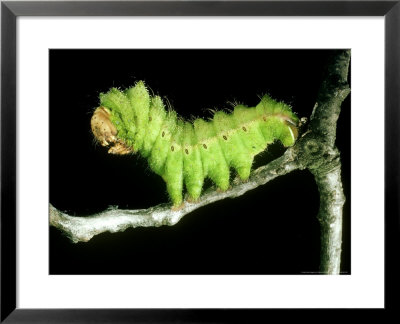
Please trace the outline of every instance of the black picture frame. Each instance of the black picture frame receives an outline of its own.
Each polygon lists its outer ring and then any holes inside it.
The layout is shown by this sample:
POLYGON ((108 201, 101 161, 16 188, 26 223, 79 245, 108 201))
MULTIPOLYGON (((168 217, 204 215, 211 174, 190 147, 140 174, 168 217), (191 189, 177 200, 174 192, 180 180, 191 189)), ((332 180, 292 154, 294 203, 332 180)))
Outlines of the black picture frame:
MULTIPOLYGON (((16 19, 20 16, 380 16, 385 18, 385 315, 397 308, 395 296, 399 287, 398 272, 393 263, 399 254, 399 176, 399 139, 400 71, 399 61, 400 53, 400 0, 395 1, 150 1, 103 1, 99 2, 23 1, 2 1, 1 6, 1 322, 12 323, 57 323, 116 322, 120 323, 137 322, 178 322, 182 323, 213 322, 236 322, 247 323, 265 321, 270 314, 268 310, 260 309, 212 309, 67 309, 16 309, 16 276, 16 129, 16 42, 17 38, 16 19)), ((382 316, 382 310, 377 310, 377 316, 382 316)), ((281 316, 282 311, 275 315, 281 316)))

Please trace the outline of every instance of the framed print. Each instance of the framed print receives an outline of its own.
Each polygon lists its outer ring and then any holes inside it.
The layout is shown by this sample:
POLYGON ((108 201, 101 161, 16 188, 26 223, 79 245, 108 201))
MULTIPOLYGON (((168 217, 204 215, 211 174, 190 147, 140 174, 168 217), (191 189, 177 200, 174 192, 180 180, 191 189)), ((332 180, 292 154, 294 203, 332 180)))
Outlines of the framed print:
POLYGON ((398 105, 399 5, 397 1, 279 1, 222 1, 30 2, 6 1, 2 3, 2 56, 1 136, 2 140, 1 257, 1 320, 7 322, 115 322, 201 322, 260 321, 270 309, 353 308, 391 310, 396 279, 390 262, 398 251, 398 198, 398 105))

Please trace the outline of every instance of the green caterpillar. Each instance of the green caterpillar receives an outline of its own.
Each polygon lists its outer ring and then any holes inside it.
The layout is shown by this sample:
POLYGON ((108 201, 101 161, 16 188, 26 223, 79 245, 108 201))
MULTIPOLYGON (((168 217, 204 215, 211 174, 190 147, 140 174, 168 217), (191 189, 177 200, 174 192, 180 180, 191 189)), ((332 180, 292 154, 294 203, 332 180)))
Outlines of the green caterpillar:
POLYGON ((189 201, 196 201, 201 195, 204 180, 207 176, 214 182, 219 190, 225 191, 229 188, 230 168, 234 168, 241 179, 245 181, 249 178, 254 156, 265 150, 268 144, 280 140, 285 147, 293 145, 298 135, 298 118, 287 104, 275 101, 266 94, 256 107, 237 105, 230 114, 223 111, 217 111, 211 120, 207 121, 200 118, 191 123, 178 117, 175 111, 166 111, 162 99, 158 96, 150 96, 143 82, 139 81, 135 86, 123 91, 113 88, 109 92, 100 94, 100 107, 95 110, 91 120, 92 132, 101 145, 110 147, 109 153, 118 154, 139 153, 148 160, 150 168, 165 180, 168 193, 175 209, 183 204, 183 187, 186 187, 189 201))

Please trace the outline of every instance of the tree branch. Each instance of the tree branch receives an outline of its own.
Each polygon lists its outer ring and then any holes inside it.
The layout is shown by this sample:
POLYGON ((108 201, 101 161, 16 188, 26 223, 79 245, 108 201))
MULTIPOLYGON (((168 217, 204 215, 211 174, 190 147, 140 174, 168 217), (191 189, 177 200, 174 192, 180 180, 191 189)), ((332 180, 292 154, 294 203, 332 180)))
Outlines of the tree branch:
POLYGON ((85 242, 89 241, 92 237, 105 231, 114 232, 123 231, 130 227, 146 227, 166 225, 174 225, 184 216, 196 209, 208 204, 227 198, 234 198, 242 195, 248 191, 266 183, 281 175, 283 175, 302 167, 295 157, 296 155, 293 147, 286 151, 284 155, 265 166, 261 167, 254 171, 247 182, 241 182, 236 179, 230 189, 225 192, 220 192, 210 189, 203 194, 196 203, 185 202, 184 207, 176 211, 172 210, 170 204, 162 204, 148 209, 136 210, 127 210, 112 208, 91 216, 85 217, 76 217, 70 216, 58 210, 50 204, 50 225, 62 230, 72 241, 76 243, 80 241, 85 242))
POLYGON ((341 243, 342 237, 342 211, 345 200, 341 180, 341 170, 340 153, 335 146, 337 121, 339 116, 342 102, 350 92, 347 80, 350 58, 350 51, 338 51, 334 56, 327 70, 327 74, 321 86, 310 120, 308 129, 293 147, 289 148, 282 156, 268 164, 255 170, 247 182, 234 181, 231 188, 225 192, 219 192, 211 189, 205 192, 196 203, 185 202, 183 209, 175 211, 171 210, 171 205, 164 204, 141 210, 124 210, 113 208, 88 217, 72 217, 58 210, 50 204, 50 225, 59 229, 74 242, 87 242, 94 236, 106 231, 113 232, 123 231, 130 227, 143 227, 167 225, 174 225, 184 216, 196 209, 208 204, 227 198, 235 198, 282 175, 297 169, 309 169, 315 177, 320 195, 320 207, 318 216, 321 226, 321 272, 328 274, 340 274, 341 243))
POLYGON ((341 248, 342 238, 343 206, 345 202, 345 197, 343 191, 341 177, 341 171, 340 152, 335 146, 337 122, 341 109, 341 104, 350 92, 350 90, 347 80, 351 54, 350 50, 337 52, 328 66, 326 77, 320 88, 316 104, 313 111, 310 122, 310 130, 316 137, 312 142, 311 139, 307 145, 312 145, 315 156, 319 159, 309 158, 308 168, 313 174, 317 184, 320 195, 320 206, 318 214, 318 219, 321 225, 321 253, 320 272, 327 274, 340 274, 341 248))

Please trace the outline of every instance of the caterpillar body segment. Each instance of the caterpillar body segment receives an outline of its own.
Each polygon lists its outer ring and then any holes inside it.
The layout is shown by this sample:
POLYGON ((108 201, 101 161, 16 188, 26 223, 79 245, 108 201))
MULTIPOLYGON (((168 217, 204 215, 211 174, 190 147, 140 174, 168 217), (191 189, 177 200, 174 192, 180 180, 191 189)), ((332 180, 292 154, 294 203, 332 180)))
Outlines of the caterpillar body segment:
POLYGON ((145 135, 143 141, 143 147, 141 151, 142 157, 148 158, 152 151, 154 145, 159 135, 159 131, 166 117, 166 114, 161 98, 157 96, 152 98, 150 105, 148 116, 148 120, 145 124, 145 129, 144 133, 145 135))
POLYGON ((197 138, 193 124, 185 121, 183 133, 182 148, 183 149, 182 153, 184 157, 183 160, 183 169, 184 183, 189 195, 189 199, 194 200, 200 197, 202 189, 205 176, 204 174, 203 163, 199 147, 197 144, 197 138))
POLYGON ((148 160, 150 168, 164 179, 169 196, 175 209, 183 203, 183 192, 185 186, 189 200, 195 201, 200 197, 205 177, 210 178, 221 191, 229 189, 230 168, 234 169, 243 181, 249 178, 254 156, 265 150, 268 144, 280 139, 284 146, 292 146, 298 135, 298 119, 289 106, 281 102, 277 102, 266 95, 255 108, 237 104, 232 113, 217 111, 209 122, 199 118, 192 123, 182 120, 173 110, 167 111, 160 96, 150 96, 143 82, 139 81, 135 86, 124 91, 113 88, 109 92, 100 95, 100 107, 95 110, 91 122, 92 131, 97 140, 104 146, 109 146, 109 153, 118 154, 139 153, 148 160))
POLYGON ((125 91, 125 93, 129 100, 131 109, 134 113, 134 120, 136 131, 134 138, 135 150, 143 152, 144 156, 146 153, 146 151, 142 149, 146 133, 149 116, 150 100, 149 94, 143 83, 143 86, 139 86, 130 88, 125 91), (132 107, 140 107, 140 109, 132 109, 132 107))

